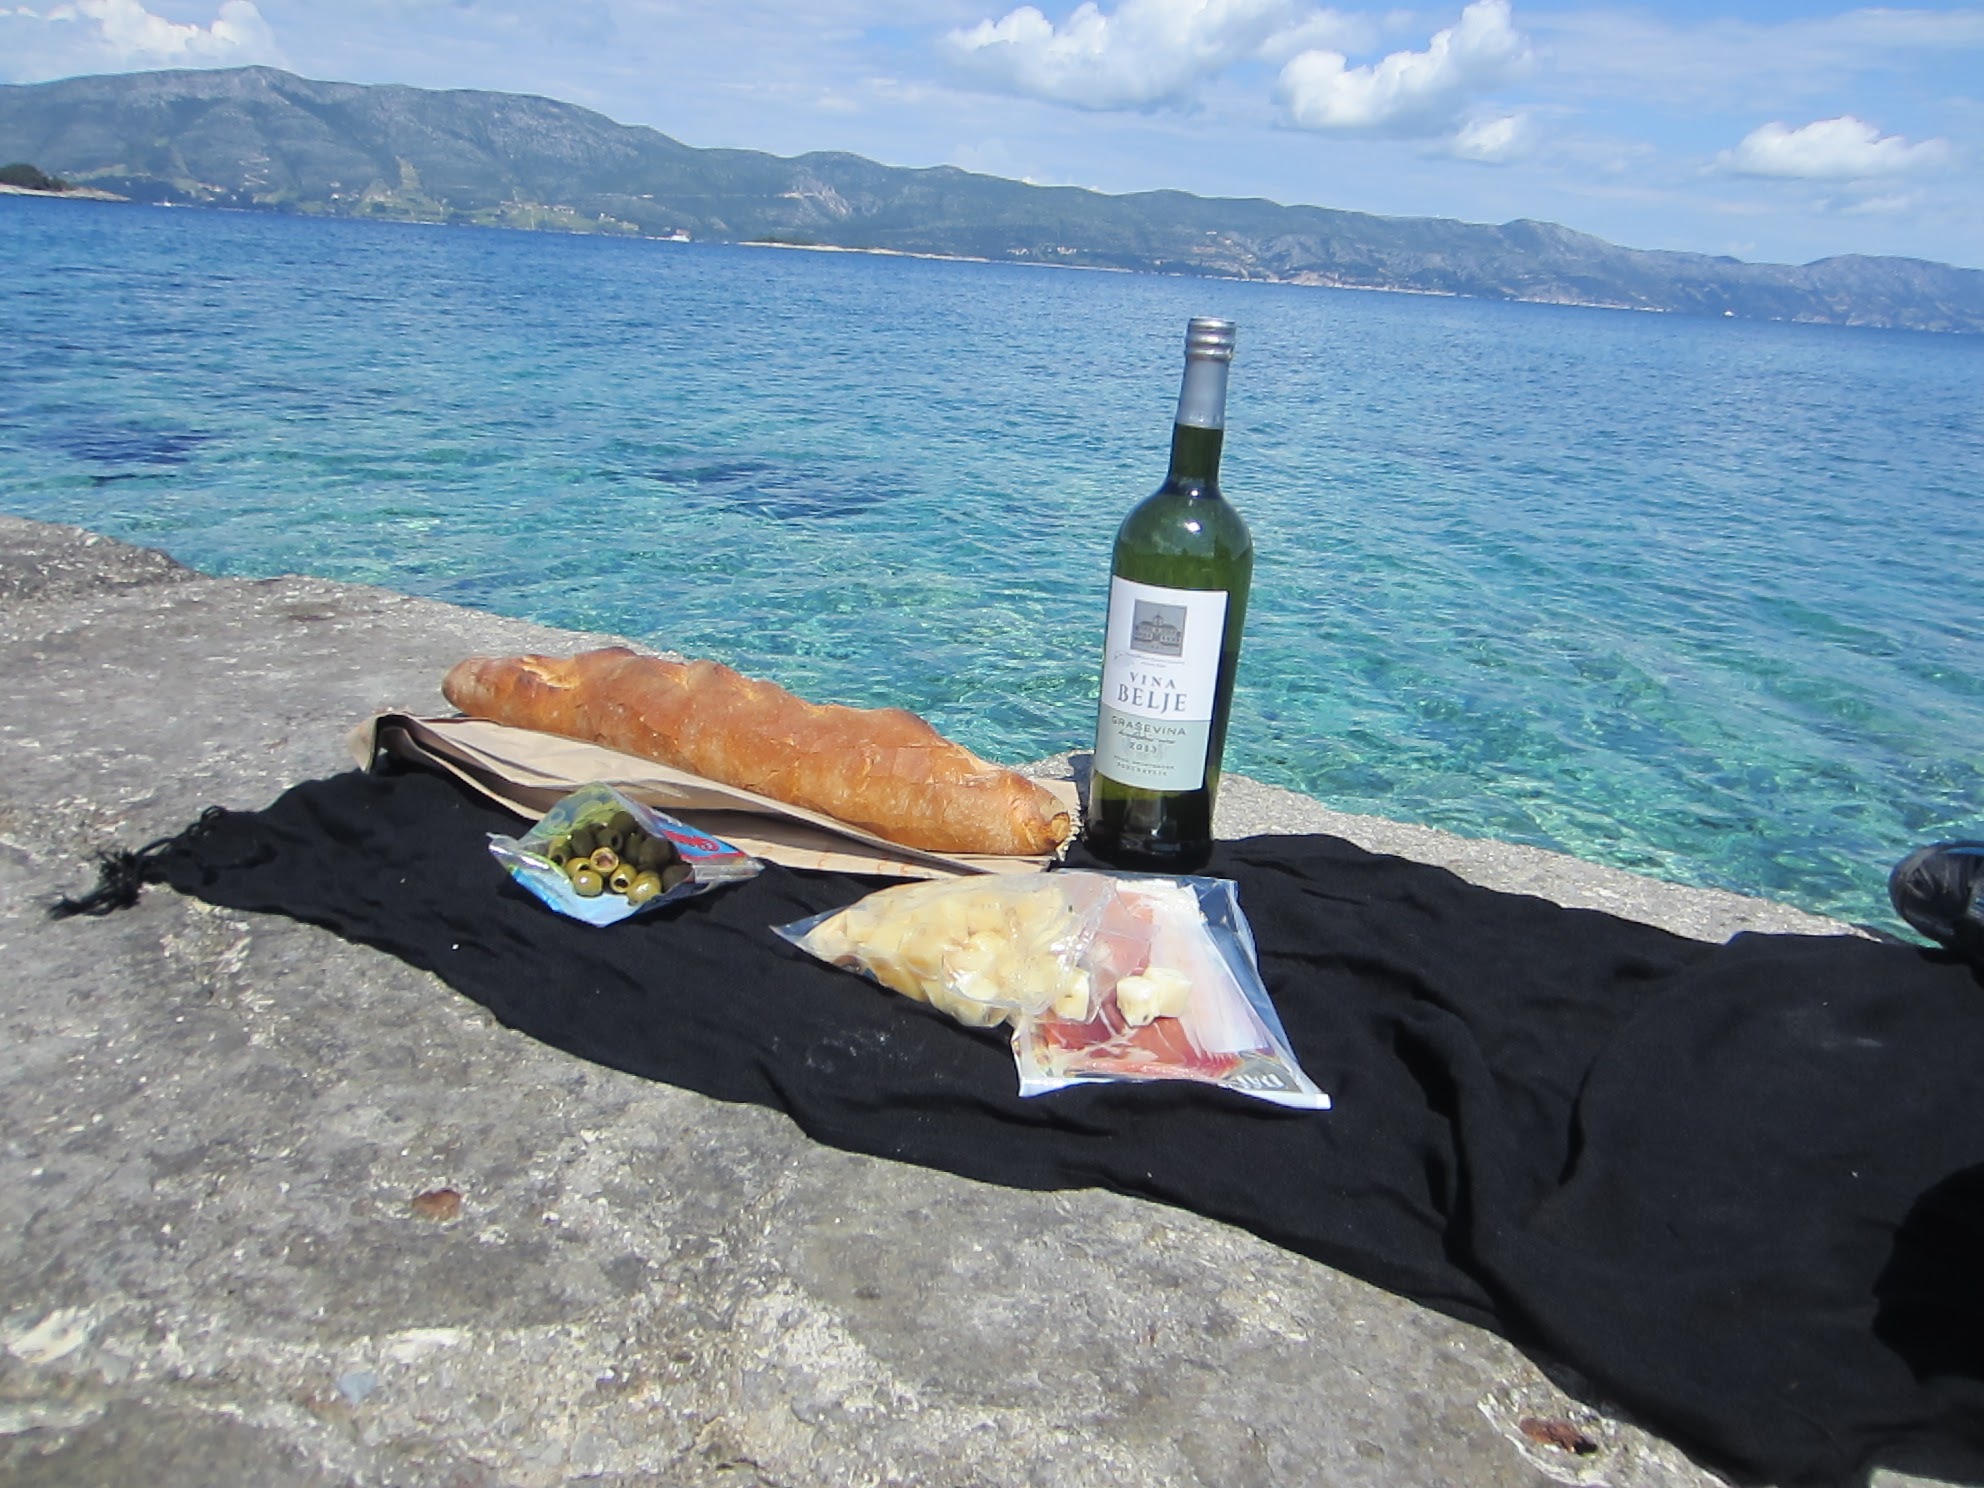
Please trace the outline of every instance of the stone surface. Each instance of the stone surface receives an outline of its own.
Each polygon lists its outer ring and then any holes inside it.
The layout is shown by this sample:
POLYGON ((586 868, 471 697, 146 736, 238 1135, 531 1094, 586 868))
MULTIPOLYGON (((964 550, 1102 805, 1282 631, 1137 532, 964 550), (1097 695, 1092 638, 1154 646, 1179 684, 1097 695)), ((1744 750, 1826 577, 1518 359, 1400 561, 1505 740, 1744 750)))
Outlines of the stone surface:
MULTIPOLYGON (((306 580, 220 581, 91 535, 0 517, 0 634, 9 686, 0 743, 0 958, 13 971, 0 1017, 0 1480, 8 1483, 516 1488, 558 1484, 1331 1485, 1698 1485, 1715 1481, 1668 1445, 1568 1395, 1504 1342, 1225 1227, 1109 1193, 1019 1193, 815 1146, 772 1111, 723 1104, 584 1064, 512 1033, 425 974, 301 924, 216 910, 158 889, 105 920, 47 920, 50 898, 88 886, 92 852, 176 831, 208 804, 256 808, 293 782, 347 767, 345 731, 379 708, 439 711, 438 677, 470 651, 573 646, 588 639, 369 589, 306 580), (1561 1420, 1589 1452, 1536 1440, 1537 1419, 1561 1420)), ((1235 781, 1223 829, 1332 829, 1497 883, 1709 933, 1790 922, 1773 906, 1674 889, 1536 854, 1330 815, 1302 798, 1235 781)))

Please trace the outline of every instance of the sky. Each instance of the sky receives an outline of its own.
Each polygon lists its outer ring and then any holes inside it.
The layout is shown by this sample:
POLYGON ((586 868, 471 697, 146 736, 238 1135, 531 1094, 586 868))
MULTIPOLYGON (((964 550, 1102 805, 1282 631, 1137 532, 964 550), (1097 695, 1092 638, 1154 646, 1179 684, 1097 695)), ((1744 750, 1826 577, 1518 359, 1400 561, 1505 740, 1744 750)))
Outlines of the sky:
POLYGON ((427 0, 0 0, 0 82, 37 82, 82 74, 265 63, 323 80, 540 93, 690 143, 788 154, 840 149, 896 166, 950 165, 1028 181, 1115 193, 1168 188, 1405 216, 1549 220, 1623 244, 1797 263, 1842 253, 1897 254, 1984 269, 1984 4, 1845 9, 1808 0, 1668 0, 1658 6, 1451 0, 1408 8, 1338 8, 1291 0, 427 0))

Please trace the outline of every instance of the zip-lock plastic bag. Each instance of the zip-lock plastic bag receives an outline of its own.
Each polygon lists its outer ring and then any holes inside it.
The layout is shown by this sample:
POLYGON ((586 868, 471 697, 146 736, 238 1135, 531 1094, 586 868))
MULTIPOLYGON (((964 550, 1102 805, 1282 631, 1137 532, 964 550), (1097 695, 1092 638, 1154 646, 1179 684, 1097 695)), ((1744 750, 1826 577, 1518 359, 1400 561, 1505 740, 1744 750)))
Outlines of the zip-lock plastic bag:
POLYGON ((967 1026, 984 1027, 1058 1009, 1083 1020, 1093 1012, 1094 992, 1086 957, 1111 889, 1103 876, 1070 872, 1027 877, 987 876, 906 884, 876 891, 853 905, 778 928, 775 932, 821 959, 858 971, 891 990, 933 1006, 967 1026))
POLYGON ((1083 1021, 1048 1016, 1017 1025, 1013 1042, 1022 1095, 1034 1095, 1088 1081, 1177 1079, 1201 1081, 1297 1109, 1328 1110, 1332 1101, 1302 1071, 1259 973, 1256 946, 1232 881, 1212 878, 1123 877, 1090 953, 1100 990, 1092 1017, 1083 1021))
POLYGON ((741 850, 606 786, 595 782, 561 798, 522 839, 491 833, 489 851, 519 883, 552 909, 596 926, 610 925, 638 913, 756 875, 763 866, 741 850))
POLYGON ((886 888, 846 908, 781 927, 776 932, 808 952, 939 1009, 970 1027, 1010 1023, 1023 1096, 1093 1081, 1180 1079, 1210 1083, 1301 1109, 1326 1109, 1330 1099, 1300 1070, 1258 972, 1254 942, 1230 880, 1104 874, 1072 869, 1036 877, 964 880, 886 888))

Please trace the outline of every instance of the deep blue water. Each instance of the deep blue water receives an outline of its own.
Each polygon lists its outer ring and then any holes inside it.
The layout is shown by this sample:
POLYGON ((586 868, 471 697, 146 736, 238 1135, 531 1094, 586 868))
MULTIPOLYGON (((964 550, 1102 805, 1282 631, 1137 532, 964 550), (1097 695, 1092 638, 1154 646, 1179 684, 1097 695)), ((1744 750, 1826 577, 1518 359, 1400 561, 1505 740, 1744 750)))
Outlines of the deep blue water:
POLYGON ((1984 340, 954 262, 293 219, 0 197, 0 510, 96 528, 227 575, 313 572, 714 656, 824 700, 906 704, 989 756, 1019 760, 1089 743, 1109 543, 1121 514, 1161 478, 1185 318, 1210 312, 1240 323, 1223 484, 1251 522, 1260 559, 1227 765, 1357 811, 1566 850, 1595 860, 1885 924, 1885 872, 1912 845, 1984 826, 1984 340))

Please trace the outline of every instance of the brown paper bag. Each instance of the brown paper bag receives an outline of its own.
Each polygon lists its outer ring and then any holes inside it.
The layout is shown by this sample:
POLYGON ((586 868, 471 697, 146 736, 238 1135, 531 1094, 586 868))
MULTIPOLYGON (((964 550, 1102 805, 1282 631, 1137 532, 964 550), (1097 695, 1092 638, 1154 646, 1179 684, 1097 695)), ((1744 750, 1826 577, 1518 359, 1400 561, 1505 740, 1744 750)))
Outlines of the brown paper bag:
MULTIPOLYGON (((912 878, 1043 871, 1056 860, 1052 857, 944 855, 903 847, 834 819, 613 750, 564 737, 469 718, 427 719, 385 712, 356 727, 348 741, 354 758, 367 770, 386 754, 445 771, 524 817, 539 818, 559 799, 586 783, 602 782, 765 860, 791 867, 912 878)), ((1071 780, 1040 781, 1078 818, 1077 790, 1071 780)))

